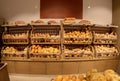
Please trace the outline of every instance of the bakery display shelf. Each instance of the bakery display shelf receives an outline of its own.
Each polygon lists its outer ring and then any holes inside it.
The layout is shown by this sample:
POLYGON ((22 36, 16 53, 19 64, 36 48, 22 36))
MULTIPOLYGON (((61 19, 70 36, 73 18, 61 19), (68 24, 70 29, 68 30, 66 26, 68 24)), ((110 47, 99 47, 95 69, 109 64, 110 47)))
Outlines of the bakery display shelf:
POLYGON ((8 29, 26 29, 30 30, 31 28, 29 24, 18 24, 16 25, 4 25, 0 26, 8 29))
POLYGON ((43 23, 32 23, 29 25, 36 26, 60 26, 60 23, 53 24, 43 23))
POLYGON ((28 47, 26 46, 3 46, 1 51, 2 59, 3 60, 24 60, 28 59, 28 47))
POLYGON ((75 27, 90 27, 94 25, 89 25, 76 23, 63 23, 64 28, 65 27, 69 27, 67 26, 72 27, 74 26, 75 27))
POLYGON ((60 29, 61 25, 30 25, 34 28, 32 29, 60 29))
POLYGON ((3 32, 2 37, 3 44, 28 44, 29 42, 29 38, 28 40, 29 35, 29 31, 12 31, 8 32, 3 32))
POLYGON ((90 27, 99 27, 102 28, 100 27, 107 28, 118 28, 120 26, 112 25, 105 25, 93 24, 94 25, 90 27))

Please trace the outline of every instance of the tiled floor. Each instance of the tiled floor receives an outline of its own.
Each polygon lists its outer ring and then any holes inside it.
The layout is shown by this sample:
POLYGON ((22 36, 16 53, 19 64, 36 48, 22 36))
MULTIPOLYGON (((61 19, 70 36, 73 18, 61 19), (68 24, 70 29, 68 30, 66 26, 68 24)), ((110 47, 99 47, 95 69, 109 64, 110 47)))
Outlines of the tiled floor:
POLYGON ((10 77, 10 81, 51 81, 52 78, 56 77, 56 75, 37 75, 23 74, 10 74, 9 77, 10 77))

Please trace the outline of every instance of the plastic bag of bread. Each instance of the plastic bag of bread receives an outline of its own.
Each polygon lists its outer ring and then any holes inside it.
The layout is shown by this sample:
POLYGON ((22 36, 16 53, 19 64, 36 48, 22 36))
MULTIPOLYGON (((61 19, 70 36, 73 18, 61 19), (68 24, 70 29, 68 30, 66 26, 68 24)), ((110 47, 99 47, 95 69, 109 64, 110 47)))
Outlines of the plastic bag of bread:
POLYGON ((82 20, 78 23, 80 24, 85 25, 90 25, 92 23, 88 20, 82 20))

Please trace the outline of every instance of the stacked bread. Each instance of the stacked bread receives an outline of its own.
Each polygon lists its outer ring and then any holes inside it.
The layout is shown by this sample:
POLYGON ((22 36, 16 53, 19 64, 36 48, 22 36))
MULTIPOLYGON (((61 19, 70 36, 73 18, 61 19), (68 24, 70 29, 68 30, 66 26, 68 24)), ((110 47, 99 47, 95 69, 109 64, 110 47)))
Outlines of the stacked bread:
POLYGON ((58 35, 51 35, 48 33, 34 33, 33 32, 32 37, 36 38, 40 37, 43 38, 41 37, 46 38, 58 38, 60 36, 58 35))
POLYGON ((109 39, 117 39, 117 35, 112 32, 112 34, 111 32, 108 36, 109 39))
POLYGON ((120 76, 116 74, 114 70, 110 69, 106 70, 102 73, 100 73, 95 69, 93 69, 91 70, 85 73, 87 74, 83 75, 64 75, 66 76, 59 75, 56 77, 54 81, 120 81, 120 76))
POLYGON ((40 42, 44 43, 49 42, 56 43, 60 42, 60 36, 58 35, 51 35, 48 33, 43 33, 45 34, 41 33, 35 33, 33 34, 32 35, 32 40, 33 38, 32 42, 35 42, 40 43, 40 42), (33 39, 34 38, 36 39, 33 39), (37 39, 38 38, 40 39, 37 39))
POLYGON ((34 38, 41 37, 46 37, 44 38, 50 37, 50 34, 48 33, 35 33, 31 35, 33 36, 31 37, 36 37, 34 38))
POLYGON ((95 38, 97 38, 102 39, 100 38, 105 39, 117 39, 117 35, 112 32, 113 33, 108 34, 110 33, 104 33, 106 34, 100 33, 96 33, 94 34, 95 38))
POLYGON ((89 71, 86 73, 86 77, 87 81, 120 81, 120 76, 117 75, 114 70, 110 69, 109 69, 107 70, 106 70, 102 73, 98 73, 97 70, 93 70, 89 71))
POLYGON ((26 54, 27 52, 27 48, 25 48, 21 51, 11 46, 11 47, 8 46, 6 47, 2 50, 3 55, 4 54, 16 54, 21 53, 26 54))
POLYGON ((64 33, 64 37, 70 38, 68 37, 73 38, 91 38, 91 32, 88 30, 84 31, 86 32, 81 31, 77 31, 67 32, 64 33))
POLYGON ((18 49, 16 49, 13 47, 7 47, 9 46, 5 47, 2 51, 3 54, 10 54, 8 53, 12 54, 15 54, 17 50, 18 49))
POLYGON ((60 75, 56 77, 55 80, 56 81, 87 81, 85 80, 83 75, 75 76, 77 75, 70 75, 72 76, 68 75, 64 76, 60 75))
POLYGON ((79 47, 75 48, 71 48, 73 49, 69 48, 65 48, 64 51, 64 55, 67 57, 89 57, 93 56, 93 53, 91 47, 79 47))
POLYGON ((31 47, 31 51, 30 49, 31 53, 35 54, 33 53, 44 54, 59 54, 60 52, 59 47, 55 46, 44 46, 36 45, 32 45, 31 47))
POLYGON ((101 56, 106 56, 107 53, 107 56, 113 56, 115 53, 115 56, 118 52, 118 50, 115 46, 105 45, 95 45, 95 50, 97 54, 100 53, 101 53, 101 56))
POLYGON ((91 48, 89 47, 81 47, 72 49, 65 48, 64 53, 69 53, 82 54, 91 54, 92 52, 91 48))
POLYGON ((17 38, 15 39, 20 38, 27 38, 29 36, 25 33, 20 33, 18 34, 5 34, 4 33, 3 38, 7 39, 6 38, 8 39, 11 38, 9 39, 13 38, 13 39, 17 38))
POLYGON ((92 36, 92 35, 90 31, 88 30, 84 31, 74 31, 66 32, 64 33, 64 37, 65 41, 63 42, 68 43, 91 43, 92 41, 91 42, 92 36))

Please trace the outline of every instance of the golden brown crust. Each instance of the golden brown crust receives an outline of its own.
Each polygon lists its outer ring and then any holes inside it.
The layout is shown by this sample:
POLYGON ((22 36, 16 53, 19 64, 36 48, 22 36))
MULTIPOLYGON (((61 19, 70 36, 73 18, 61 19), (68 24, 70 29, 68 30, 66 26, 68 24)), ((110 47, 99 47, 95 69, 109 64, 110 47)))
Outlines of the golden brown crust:
POLYGON ((36 23, 38 23, 41 24, 45 22, 41 20, 37 20, 33 22, 36 23))
POLYGON ((104 75, 111 74, 115 74, 115 71, 111 69, 108 69, 104 71, 104 75))
POLYGON ((10 21, 9 20, 8 25, 15 25, 15 22, 14 21, 10 21))
POLYGON ((79 23, 81 24, 90 25, 92 23, 88 20, 81 20, 79 23))
POLYGON ((48 24, 56 24, 58 23, 54 20, 50 20, 49 19, 48 24))
POLYGON ((74 20, 77 20, 73 17, 69 18, 65 18, 64 20, 64 23, 75 23, 76 21, 74 20))
POLYGON ((25 24, 25 22, 21 20, 17 20, 19 21, 15 21, 16 26, 17 25, 21 24, 25 24))

